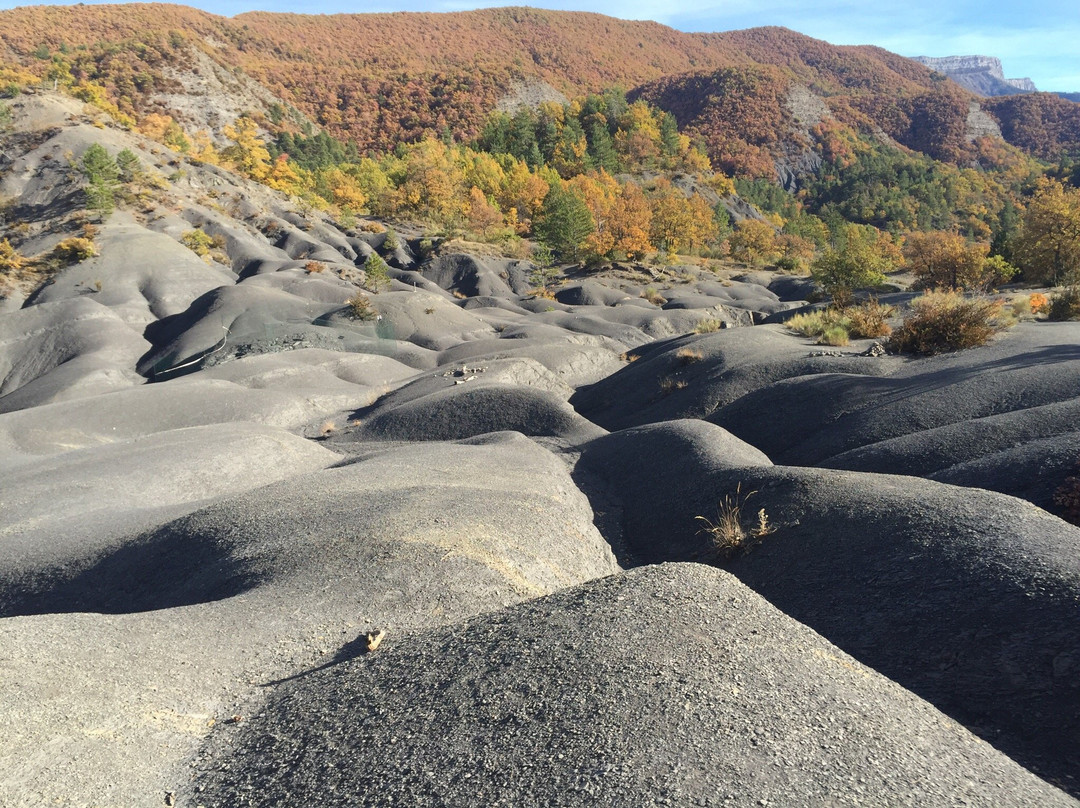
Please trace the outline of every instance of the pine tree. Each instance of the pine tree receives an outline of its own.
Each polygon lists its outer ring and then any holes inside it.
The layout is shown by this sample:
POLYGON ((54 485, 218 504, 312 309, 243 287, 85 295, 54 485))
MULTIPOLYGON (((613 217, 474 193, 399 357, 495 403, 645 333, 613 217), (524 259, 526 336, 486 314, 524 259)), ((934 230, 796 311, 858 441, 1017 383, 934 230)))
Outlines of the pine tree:
POLYGON ((613 140, 606 126, 597 119, 589 123, 587 135, 589 156, 594 167, 598 169, 602 169, 613 174, 619 171, 619 161, 613 140))
POLYGON ((115 208, 115 192, 120 174, 117 164, 101 144, 95 143, 86 150, 81 161, 81 170, 87 181, 85 191, 88 209, 96 211, 105 219, 115 208))
POLYGON ((556 184, 550 190, 544 201, 541 213, 536 224, 536 232, 541 241, 558 257, 569 260, 576 260, 586 239, 591 235, 595 227, 591 213, 583 198, 569 189, 556 184))
POLYGON ((130 182, 137 178, 141 171, 141 167, 139 159, 133 152, 128 149, 124 149, 117 154, 115 162, 118 170, 119 178, 122 182, 130 182))
POLYGON ((364 266, 366 278, 365 283, 365 287, 377 293, 382 287, 390 285, 389 265, 382 257, 375 253, 371 253, 366 260, 364 266))

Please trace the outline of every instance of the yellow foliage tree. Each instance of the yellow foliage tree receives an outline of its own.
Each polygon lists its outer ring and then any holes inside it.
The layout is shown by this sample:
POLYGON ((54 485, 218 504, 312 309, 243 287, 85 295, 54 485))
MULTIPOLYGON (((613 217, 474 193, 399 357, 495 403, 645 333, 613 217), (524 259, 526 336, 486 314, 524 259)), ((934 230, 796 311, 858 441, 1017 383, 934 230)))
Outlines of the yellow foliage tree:
POLYGON ((397 185, 393 195, 396 212, 413 215, 443 224, 450 224, 460 220, 466 206, 465 180, 464 171, 452 149, 434 138, 429 138, 407 147, 397 169, 388 178, 397 185))
POLYGON ((491 203, 480 188, 473 186, 470 191, 466 214, 470 230, 480 235, 484 238, 488 237, 492 229, 502 224, 502 215, 498 208, 491 203))
POLYGON ((225 149, 222 155, 240 173, 258 181, 263 181, 271 173, 270 155, 264 143, 258 135, 256 122, 243 115, 232 125, 226 125, 223 129, 224 135, 234 143, 225 149))
POLYGON ((208 133, 204 130, 200 130, 193 136, 191 145, 188 154, 191 159, 218 166, 221 162, 221 157, 208 133))
POLYGON ((594 259, 608 256, 614 248, 615 239, 611 226, 611 214, 619 193, 618 183, 602 169, 598 172, 591 172, 587 175, 578 175, 567 183, 569 187, 577 190, 591 213, 595 227, 582 246, 584 254, 594 259))
POLYGON ((297 194, 301 192, 303 183, 301 178, 291 166, 287 155, 281 154, 274 162, 272 168, 262 181, 269 187, 291 194, 297 194))
POLYGON ((650 230, 651 241, 672 253, 697 246, 716 238, 716 228, 712 209, 705 200, 696 194, 689 198, 665 179, 657 181, 653 195, 649 200, 652 216, 650 230))
POLYGON ((774 260, 779 257, 780 251, 777 241, 777 230, 770 222, 747 218, 738 222, 733 233, 729 236, 730 254, 734 260, 752 264, 758 264, 774 260))
POLYGON ((341 208, 348 208, 354 212, 363 210, 367 202, 367 197, 363 191, 360 184, 353 176, 338 168, 333 168, 326 171, 322 177, 331 197, 331 202, 341 208))
POLYGON ((903 253, 908 269, 917 277, 919 285, 924 288, 976 288, 984 285, 984 267, 990 244, 970 242, 958 234, 936 231, 923 232, 913 232, 908 235, 903 246, 903 253))
POLYGON ((1067 188, 1057 181, 1045 181, 1029 204, 1022 220, 1020 231, 1013 246, 1013 254, 1028 280, 1056 285, 1080 283, 1080 189, 1067 188))
POLYGON ((541 209, 550 187, 549 183, 537 173, 531 171, 525 162, 506 155, 503 159, 510 162, 504 166, 505 184, 497 198, 504 210, 516 209, 518 217, 518 232, 526 232, 541 209))
POLYGON ((652 213, 647 199, 639 186, 634 183, 627 183, 622 186, 609 215, 609 228, 614 242, 613 251, 624 254, 629 260, 639 260, 654 249, 649 237, 652 219, 652 213))

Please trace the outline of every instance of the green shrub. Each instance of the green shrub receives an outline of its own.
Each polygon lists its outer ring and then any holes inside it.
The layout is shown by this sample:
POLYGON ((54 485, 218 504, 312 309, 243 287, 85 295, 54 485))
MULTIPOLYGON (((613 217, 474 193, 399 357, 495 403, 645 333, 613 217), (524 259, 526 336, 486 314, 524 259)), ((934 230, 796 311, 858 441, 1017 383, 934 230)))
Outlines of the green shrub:
POLYGON ((1056 321, 1076 320, 1080 319, 1080 285, 1073 285, 1065 288, 1061 291, 1053 295, 1050 301, 1048 312, 1048 319, 1056 321))
POLYGON ((699 334, 712 333, 721 330, 723 326, 723 322, 718 319, 705 319, 698 322, 694 329, 694 334, 699 334))
POLYGON ((1002 302, 978 298, 966 298, 958 290, 928 292, 912 301, 910 313, 888 341, 889 351, 927 355, 955 351, 986 344, 994 334, 1004 329, 1005 325, 1002 319, 1002 302))
POLYGON ((188 248, 200 256, 206 256, 210 254, 211 250, 215 245, 214 240, 209 234, 200 229, 185 231, 181 236, 181 243, 188 248))

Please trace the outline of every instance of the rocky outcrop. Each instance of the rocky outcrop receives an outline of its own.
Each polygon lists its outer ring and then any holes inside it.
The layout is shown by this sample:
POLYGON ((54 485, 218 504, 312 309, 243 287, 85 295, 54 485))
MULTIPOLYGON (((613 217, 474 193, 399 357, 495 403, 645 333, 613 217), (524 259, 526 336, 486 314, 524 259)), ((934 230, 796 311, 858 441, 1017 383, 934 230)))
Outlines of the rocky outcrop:
POLYGON ((1001 62, 998 58, 979 55, 964 56, 933 57, 919 56, 912 59, 928 67, 949 77, 962 86, 981 96, 993 96, 1037 92, 1037 89, 1030 78, 1005 78, 1001 62))

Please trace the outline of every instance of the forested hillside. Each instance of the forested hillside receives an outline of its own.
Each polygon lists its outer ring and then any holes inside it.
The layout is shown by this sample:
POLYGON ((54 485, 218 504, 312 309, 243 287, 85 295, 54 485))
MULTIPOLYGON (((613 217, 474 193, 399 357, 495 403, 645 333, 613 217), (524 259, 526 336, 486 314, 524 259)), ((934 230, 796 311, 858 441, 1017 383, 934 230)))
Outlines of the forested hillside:
POLYGON ((1077 184, 1076 156, 1080 147, 1080 105, 1044 93, 984 101, 912 60, 872 47, 839 47, 778 27, 699 35, 586 13, 510 8, 448 14, 307 15, 251 13, 227 19, 173 4, 20 8, 0 13, 0 93, 50 85, 107 112, 116 121, 200 162, 223 165, 318 208, 331 208, 348 226, 359 213, 423 223, 441 233, 497 244, 504 253, 525 256, 528 239, 540 240, 556 259, 598 261, 691 250, 704 255, 805 270, 827 245, 850 241, 848 227, 871 228, 869 241, 894 252, 912 230, 955 233, 1010 260, 1024 211, 1047 178, 1077 184), (236 111, 220 126, 193 111, 227 107, 236 111))

